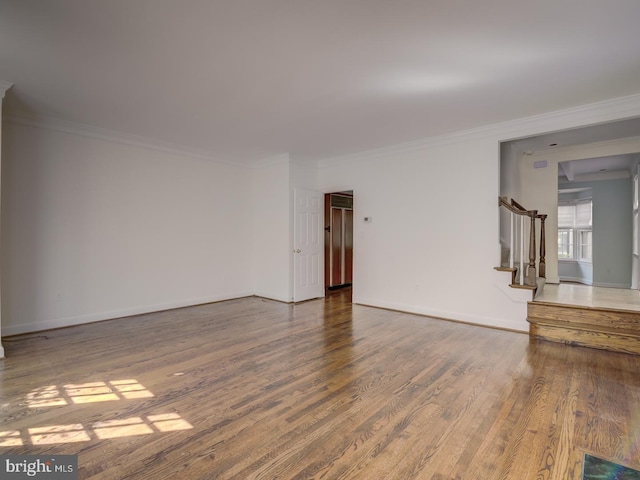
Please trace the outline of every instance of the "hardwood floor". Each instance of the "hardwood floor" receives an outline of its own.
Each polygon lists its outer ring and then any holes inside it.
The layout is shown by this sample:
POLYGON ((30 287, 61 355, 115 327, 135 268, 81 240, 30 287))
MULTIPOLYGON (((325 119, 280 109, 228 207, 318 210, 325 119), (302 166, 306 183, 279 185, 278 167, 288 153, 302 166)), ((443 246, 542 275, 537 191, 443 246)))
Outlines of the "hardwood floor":
POLYGON ((253 297, 4 339, 7 356, 1 365, 0 450, 3 454, 78 454, 79 478, 114 479, 282 479, 296 478, 443 479, 579 479, 584 451, 637 469, 640 465, 640 357, 544 342, 529 344, 529 336, 349 304, 344 298, 349 292, 337 292, 324 299, 289 305, 253 297))

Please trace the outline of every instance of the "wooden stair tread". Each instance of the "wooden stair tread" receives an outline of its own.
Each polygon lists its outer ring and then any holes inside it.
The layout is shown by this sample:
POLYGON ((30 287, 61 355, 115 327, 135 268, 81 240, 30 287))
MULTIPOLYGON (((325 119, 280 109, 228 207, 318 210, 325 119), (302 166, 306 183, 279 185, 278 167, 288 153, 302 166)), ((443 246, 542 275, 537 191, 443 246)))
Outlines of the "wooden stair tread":
POLYGON ((640 311, 636 310, 615 307, 582 305, 568 304, 536 300, 533 304, 538 305, 549 307, 555 307, 571 309, 590 310, 601 310, 605 311, 627 313, 640 316, 640 311))
POLYGON ((525 289, 532 290, 536 290, 537 288, 537 284, 536 286, 526 285, 527 284, 522 285, 515 283, 511 283, 509 286, 513 288, 525 289))
POLYGON ((517 268, 513 267, 500 266, 498 267, 494 267, 495 270, 508 272, 512 272, 517 271, 517 268))

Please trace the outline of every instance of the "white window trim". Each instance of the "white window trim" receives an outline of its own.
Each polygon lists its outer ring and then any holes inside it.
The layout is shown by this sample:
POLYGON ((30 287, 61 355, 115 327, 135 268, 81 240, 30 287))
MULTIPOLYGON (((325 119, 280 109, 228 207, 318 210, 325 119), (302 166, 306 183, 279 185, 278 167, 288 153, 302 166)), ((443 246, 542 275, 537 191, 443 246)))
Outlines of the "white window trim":
MULTIPOLYGON (((579 263, 587 265, 592 265, 593 261, 593 240, 591 245, 592 251, 592 260, 587 260, 579 257, 581 244, 579 242, 581 232, 588 231, 593 232, 593 228, 592 225, 588 226, 585 225, 581 226, 564 226, 558 225, 558 233, 562 230, 568 230, 572 231, 572 237, 573 241, 572 246, 572 257, 561 257, 558 254, 558 262, 575 263, 579 263)), ((591 203, 591 207, 593 210, 593 203, 592 198, 586 198, 584 199, 577 199, 573 201, 559 203, 559 206, 566 205, 576 206, 581 203, 591 203)))

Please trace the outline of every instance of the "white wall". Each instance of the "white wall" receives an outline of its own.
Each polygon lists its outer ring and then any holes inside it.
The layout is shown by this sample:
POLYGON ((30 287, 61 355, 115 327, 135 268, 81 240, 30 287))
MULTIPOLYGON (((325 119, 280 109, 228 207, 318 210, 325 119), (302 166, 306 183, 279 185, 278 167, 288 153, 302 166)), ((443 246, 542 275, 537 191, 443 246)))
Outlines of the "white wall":
POLYGON ((353 187, 357 200, 357 211, 354 223, 354 267, 353 300, 359 303, 526 331, 526 304, 512 302, 495 284, 494 267, 498 265, 500 255, 498 222, 499 144, 497 139, 483 138, 452 142, 438 142, 415 149, 353 159, 348 162, 323 162, 319 172, 320 187, 325 191, 336 190, 346 184, 353 187), (364 216, 372 217, 372 223, 363 223, 364 216))
MULTIPOLYGON (((504 196, 522 202, 521 188, 520 159, 522 152, 518 151, 513 143, 507 142, 500 144, 500 196, 504 196)), ((505 208, 500 208, 500 240, 502 247, 502 256, 501 263, 508 266, 509 253, 512 233, 511 230, 511 213, 505 208)), ((519 258, 517 252, 520 248, 516 241, 514 244, 514 258, 519 258)))
POLYGON ((287 302, 290 300, 291 225, 290 212, 291 195, 290 190, 290 159, 288 155, 282 155, 261 163, 252 173, 253 181, 252 205, 254 230, 252 235, 254 288, 255 295, 287 302))
MULTIPOLYGON (((640 95, 548 114, 413 143, 320 162, 319 171, 319 188, 324 191, 335 191, 347 185, 354 189, 357 202, 357 210, 354 226, 354 302, 500 327, 527 331, 526 303, 511 301, 497 283, 494 269, 500 261, 498 213, 497 199, 499 194, 499 142, 548 132, 640 115, 640 95), (372 216, 373 222, 364 224, 363 216, 372 216)), ((557 189, 552 196, 557 202, 557 189)))
POLYGON ((632 275, 632 219, 633 192, 631 179, 621 179, 598 182, 594 182, 593 191, 593 285, 598 286, 621 288, 630 288, 632 275))
POLYGON ((3 291, 2 312, 3 332, 7 335, 253 294, 252 275, 251 171, 199 158, 51 129, 4 122, 2 197, 3 261, 2 284, 3 291))

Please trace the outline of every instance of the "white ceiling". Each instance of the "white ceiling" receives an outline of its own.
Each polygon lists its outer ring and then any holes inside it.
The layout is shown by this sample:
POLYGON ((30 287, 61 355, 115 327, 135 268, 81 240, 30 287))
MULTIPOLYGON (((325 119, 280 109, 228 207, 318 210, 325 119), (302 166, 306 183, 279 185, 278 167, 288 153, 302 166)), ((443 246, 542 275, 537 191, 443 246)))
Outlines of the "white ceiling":
POLYGON ((558 176, 563 178, 562 183, 573 182, 601 180, 608 180, 616 178, 628 178, 632 177, 639 160, 640 154, 627 154, 623 155, 618 155, 577 160, 568 161, 559 163, 558 176))
POLYGON ((69 121, 199 149, 224 160, 251 161, 286 152, 298 158, 318 159, 390 145, 628 95, 640 93, 640 0, 482 0, 64 0, 0 0, 0 80, 14 83, 5 100, 7 109, 69 121))

